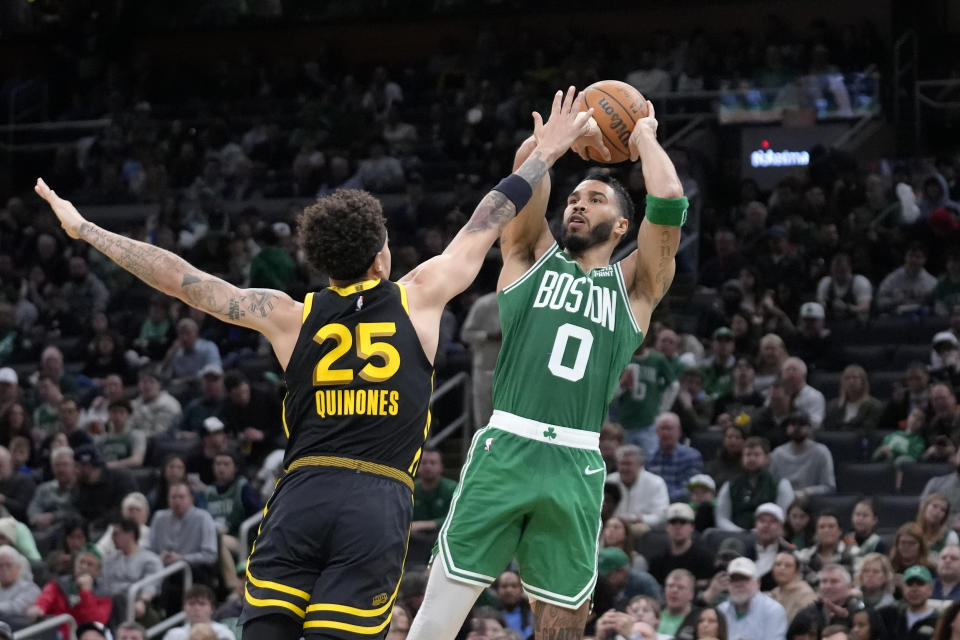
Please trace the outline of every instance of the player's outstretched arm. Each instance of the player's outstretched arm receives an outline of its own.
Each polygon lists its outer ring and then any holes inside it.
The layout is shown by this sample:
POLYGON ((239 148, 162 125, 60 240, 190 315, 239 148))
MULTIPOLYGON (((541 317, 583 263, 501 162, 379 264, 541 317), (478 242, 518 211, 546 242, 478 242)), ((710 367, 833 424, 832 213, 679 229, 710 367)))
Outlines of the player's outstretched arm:
POLYGON ((564 96, 562 92, 556 94, 549 120, 544 124, 539 114, 535 114, 537 145, 516 171, 485 195, 466 224, 441 254, 417 267, 402 279, 401 283, 410 286, 410 296, 416 296, 423 304, 440 310, 452 298, 466 289, 476 277, 487 253, 506 226, 515 217, 518 205, 522 211, 555 161, 569 149, 571 144, 585 132, 592 110, 581 112, 582 98, 572 89, 564 96))
POLYGON ((84 219, 72 203, 59 197, 42 179, 38 179, 34 190, 51 206, 69 237, 84 240, 122 267, 155 289, 181 300, 187 304, 227 322, 259 331, 267 337, 285 367, 299 331, 303 304, 293 300, 284 292, 268 289, 242 289, 197 269, 181 258, 161 248, 108 231, 84 219))
POLYGON ((629 145, 632 161, 640 159, 647 191, 646 215, 639 228, 637 251, 624 259, 623 270, 626 279, 633 273, 633 280, 627 283, 634 313, 644 330, 654 308, 667 293, 675 273, 675 258, 681 235, 681 225, 685 221, 688 202, 683 195, 683 188, 672 161, 656 139, 657 123, 653 105, 648 101, 648 115, 638 121, 630 138, 629 145))

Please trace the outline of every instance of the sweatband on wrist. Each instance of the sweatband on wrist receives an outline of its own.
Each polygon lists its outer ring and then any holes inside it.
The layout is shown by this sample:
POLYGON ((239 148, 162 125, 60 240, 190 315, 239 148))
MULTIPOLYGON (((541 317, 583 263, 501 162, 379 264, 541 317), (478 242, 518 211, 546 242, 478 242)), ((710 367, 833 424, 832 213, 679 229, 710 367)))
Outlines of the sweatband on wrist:
POLYGON ((652 223, 665 226, 681 227, 687 221, 687 213, 689 206, 689 202, 686 197, 674 198, 661 198, 647 194, 646 199, 646 204, 645 217, 652 223))
POLYGON ((530 184, 522 177, 514 173, 500 181, 492 190, 500 192, 512 202, 518 212, 525 206, 532 196, 533 190, 530 184))

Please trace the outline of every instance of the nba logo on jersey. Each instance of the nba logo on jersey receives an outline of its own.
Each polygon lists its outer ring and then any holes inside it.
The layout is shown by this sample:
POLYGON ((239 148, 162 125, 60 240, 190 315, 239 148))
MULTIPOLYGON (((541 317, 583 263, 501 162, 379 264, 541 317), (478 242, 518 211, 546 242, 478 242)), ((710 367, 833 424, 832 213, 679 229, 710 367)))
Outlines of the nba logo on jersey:
POLYGON ((364 296, 360 295, 357 299, 356 304, 356 311, 360 311, 363 307, 364 303, 364 296))
POLYGON ((494 440, 494 438, 490 437, 492 438, 487 438, 484 445, 485 451, 490 451, 494 440))

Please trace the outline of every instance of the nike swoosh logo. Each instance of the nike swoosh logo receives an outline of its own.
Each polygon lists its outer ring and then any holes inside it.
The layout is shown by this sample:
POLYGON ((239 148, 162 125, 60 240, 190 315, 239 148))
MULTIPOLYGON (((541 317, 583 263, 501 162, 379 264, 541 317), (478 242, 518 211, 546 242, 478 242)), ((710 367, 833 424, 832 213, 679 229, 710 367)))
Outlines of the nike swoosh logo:
POLYGON ((605 471, 605 468, 603 467, 595 469, 591 469, 588 465, 584 471, 585 475, 592 475, 605 471))

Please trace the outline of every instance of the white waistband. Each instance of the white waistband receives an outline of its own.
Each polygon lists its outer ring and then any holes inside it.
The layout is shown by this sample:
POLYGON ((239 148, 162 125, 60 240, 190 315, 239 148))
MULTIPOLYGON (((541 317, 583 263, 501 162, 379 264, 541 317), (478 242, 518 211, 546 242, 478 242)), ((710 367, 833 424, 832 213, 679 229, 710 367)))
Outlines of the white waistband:
POLYGON ((494 410, 489 422, 489 426, 526 438, 546 443, 582 449, 599 450, 599 433, 553 425, 526 418, 502 411, 494 410))

